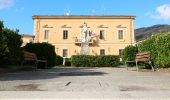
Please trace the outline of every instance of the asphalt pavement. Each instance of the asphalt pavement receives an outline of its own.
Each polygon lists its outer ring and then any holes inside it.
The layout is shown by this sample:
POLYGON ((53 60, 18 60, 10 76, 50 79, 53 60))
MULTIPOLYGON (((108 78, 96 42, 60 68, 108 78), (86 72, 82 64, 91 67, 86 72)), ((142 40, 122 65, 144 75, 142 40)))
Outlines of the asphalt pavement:
POLYGON ((57 99, 61 100, 64 99, 68 100, 73 99, 81 99, 90 100, 94 99, 96 100, 100 100, 129 99, 131 100, 134 99, 142 100, 147 99, 151 100, 170 99, 170 73, 157 72, 147 71, 141 72, 143 71, 135 71, 127 70, 124 68, 59 68, 55 69, 50 69, 34 71, 26 71, 11 73, 6 73, 0 74, 0 100, 8 99, 26 99, 43 100, 57 99))

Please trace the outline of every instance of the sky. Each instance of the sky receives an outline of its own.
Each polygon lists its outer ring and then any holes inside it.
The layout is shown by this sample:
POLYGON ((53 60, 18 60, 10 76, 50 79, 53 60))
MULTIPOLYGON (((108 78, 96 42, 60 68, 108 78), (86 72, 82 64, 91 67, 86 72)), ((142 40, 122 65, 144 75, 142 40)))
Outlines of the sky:
POLYGON ((18 29, 20 30, 20 34, 33 34, 33 23, 32 16, 35 15, 64 15, 65 12, 69 12, 71 16, 72 15, 132 15, 136 16, 135 23, 135 28, 146 27, 151 26, 157 24, 170 24, 170 0, 0 0, 0 20, 4 21, 4 26, 9 28, 12 29, 18 29))

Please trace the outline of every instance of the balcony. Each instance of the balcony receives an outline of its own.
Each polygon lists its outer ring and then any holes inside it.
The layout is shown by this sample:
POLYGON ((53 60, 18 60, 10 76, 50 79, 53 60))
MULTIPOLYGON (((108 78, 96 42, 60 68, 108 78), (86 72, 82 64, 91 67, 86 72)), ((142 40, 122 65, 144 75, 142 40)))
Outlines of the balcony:
MULTIPOLYGON (((77 45, 81 45, 82 42, 81 39, 75 39, 75 44, 77 45)), ((88 41, 89 45, 93 45, 94 41, 94 40, 91 39, 88 41)))

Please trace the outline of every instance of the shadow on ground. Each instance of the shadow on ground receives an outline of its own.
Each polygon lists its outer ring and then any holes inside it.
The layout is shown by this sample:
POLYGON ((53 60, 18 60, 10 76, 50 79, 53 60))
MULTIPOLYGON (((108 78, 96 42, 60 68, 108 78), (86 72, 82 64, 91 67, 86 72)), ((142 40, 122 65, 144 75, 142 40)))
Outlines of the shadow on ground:
POLYGON ((101 76, 105 74, 107 74, 107 73, 99 71, 94 70, 97 68, 56 68, 54 69, 46 69, 35 71, 25 71, 19 72, 9 73, 5 73, 0 75, 0 81, 6 81, 21 80, 39 80, 48 79, 57 78, 61 78, 65 76, 69 77, 70 76, 101 76))

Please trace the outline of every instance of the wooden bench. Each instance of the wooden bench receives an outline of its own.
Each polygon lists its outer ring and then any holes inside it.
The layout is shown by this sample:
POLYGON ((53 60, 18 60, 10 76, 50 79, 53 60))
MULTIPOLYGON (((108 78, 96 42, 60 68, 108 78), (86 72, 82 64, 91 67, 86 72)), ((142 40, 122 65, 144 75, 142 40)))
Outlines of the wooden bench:
POLYGON ((150 64, 153 71, 155 71, 155 70, 150 59, 150 54, 148 52, 144 52, 142 53, 137 53, 135 59, 135 61, 128 61, 127 59, 126 64, 128 70, 128 68, 127 63, 130 62, 135 62, 136 64, 137 69, 139 72, 139 69, 138 62, 142 62, 150 64))
POLYGON ((47 60, 39 59, 37 57, 35 53, 31 53, 26 51, 23 52, 23 56, 22 67, 24 63, 27 62, 34 62, 35 66, 35 70, 37 70, 38 66, 39 61, 40 62, 44 62, 45 64, 45 68, 47 68, 47 60))

